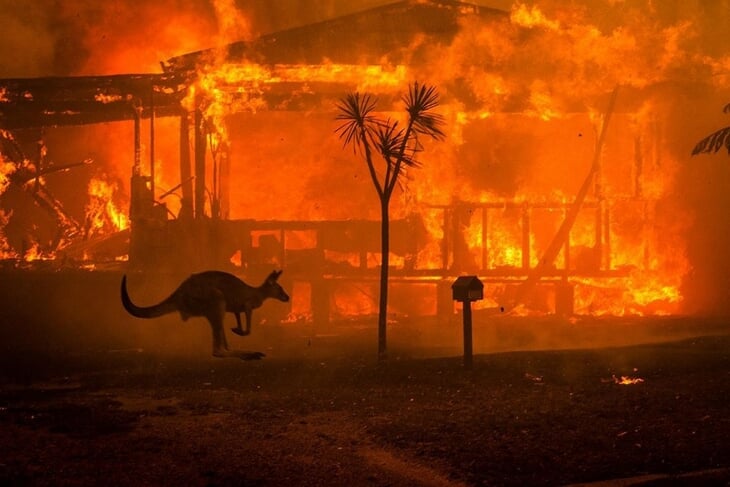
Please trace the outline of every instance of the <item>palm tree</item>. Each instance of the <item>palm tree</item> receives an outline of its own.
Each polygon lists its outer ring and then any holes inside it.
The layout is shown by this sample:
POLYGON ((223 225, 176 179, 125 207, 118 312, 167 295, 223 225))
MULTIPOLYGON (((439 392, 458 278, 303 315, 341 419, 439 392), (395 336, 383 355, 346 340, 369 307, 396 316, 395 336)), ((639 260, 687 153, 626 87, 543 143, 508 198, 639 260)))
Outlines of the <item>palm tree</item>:
POLYGON ((415 168, 421 166, 415 156, 421 149, 417 138, 422 134, 438 140, 446 137, 441 129, 444 117, 431 111, 439 105, 437 90, 433 87, 416 82, 409 85, 408 93, 401 98, 408 117, 404 128, 396 121, 379 119, 374 115, 377 99, 369 94, 361 94, 357 92, 349 94, 337 104, 338 114, 335 118, 343 122, 335 131, 346 145, 351 145, 355 153, 360 153, 364 158, 380 201, 381 219, 381 260, 378 328, 378 359, 382 362, 386 357, 386 345, 389 257, 389 208, 390 200, 399 178, 406 167, 415 168), (383 163, 377 166, 373 156, 378 156, 383 163))
MULTIPOLYGON (((696 155, 702 153, 716 153, 724 146, 730 155, 730 126, 721 129, 711 134, 697 143, 692 152, 692 155, 696 155)), ((723 112, 726 113, 730 113, 730 103, 724 107, 723 112)))

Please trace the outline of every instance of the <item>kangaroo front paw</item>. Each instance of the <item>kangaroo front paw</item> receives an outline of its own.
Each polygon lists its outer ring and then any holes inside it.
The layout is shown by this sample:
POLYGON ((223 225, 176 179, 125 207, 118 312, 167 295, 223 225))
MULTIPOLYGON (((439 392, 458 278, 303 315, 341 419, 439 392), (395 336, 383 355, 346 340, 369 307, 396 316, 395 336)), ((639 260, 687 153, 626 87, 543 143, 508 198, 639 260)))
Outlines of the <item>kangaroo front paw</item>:
POLYGON ((242 329, 238 328, 231 328, 232 332, 240 336, 244 336, 245 334, 242 329))

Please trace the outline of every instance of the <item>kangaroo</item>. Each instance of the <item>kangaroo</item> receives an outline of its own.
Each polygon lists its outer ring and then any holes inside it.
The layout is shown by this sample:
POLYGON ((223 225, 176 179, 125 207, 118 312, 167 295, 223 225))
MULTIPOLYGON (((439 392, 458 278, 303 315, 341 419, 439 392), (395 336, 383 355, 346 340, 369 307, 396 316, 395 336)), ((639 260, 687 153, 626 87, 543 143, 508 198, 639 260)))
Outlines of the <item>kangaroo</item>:
POLYGON ((181 283, 179 287, 168 297, 158 304, 147 307, 136 306, 130 299, 126 285, 126 274, 121 280, 121 298, 124 308, 133 316, 140 318, 153 318, 178 311, 183 321, 196 316, 205 317, 211 325, 213 341, 213 357, 235 357, 247 360, 263 359, 264 354, 260 352, 232 351, 228 349, 224 328, 224 317, 226 312, 234 313, 238 326, 231 331, 242 336, 249 335, 251 331, 251 318, 253 310, 259 308, 267 298, 273 298, 286 303, 290 298, 277 281, 283 271, 273 271, 259 287, 252 287, 230 273, 219 271, 208 271, 192 275, 181 283), (247 327, 243 330, 240 315, 241 311, 245 314, 247 327))

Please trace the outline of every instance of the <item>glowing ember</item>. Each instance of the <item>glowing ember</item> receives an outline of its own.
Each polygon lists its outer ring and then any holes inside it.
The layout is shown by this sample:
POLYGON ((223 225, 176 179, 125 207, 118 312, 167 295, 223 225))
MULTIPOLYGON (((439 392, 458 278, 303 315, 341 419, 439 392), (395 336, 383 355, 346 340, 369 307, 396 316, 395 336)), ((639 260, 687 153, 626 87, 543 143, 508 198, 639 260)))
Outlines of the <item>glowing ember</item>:
POLYGON ((618 378, 614 375, 613 374, 612 379, 616 384, 623 385, 633 385, 641 383, 645 382, 644 381, 644 379, 640 378, 634 378, 627 376, 622 376, 618 378))
POLYGON ((94 99, 99 102, 105 104, 114 102, 118 102, 123 100, 123 97, 120 95, 111 95, 99 93, 94 96, 94 99))
MULTIPOLYGON (((639 377, 633 377, 626 375, 622 375, 618 377, 613 373, 610 379, 602 379, 601 381, 604 383, 612 383, 620 385, 634 385, 639 384, 644 382, 644 379, 639 377)), ((635 367, 632 372, 636 372, 638 371, 635 367)))

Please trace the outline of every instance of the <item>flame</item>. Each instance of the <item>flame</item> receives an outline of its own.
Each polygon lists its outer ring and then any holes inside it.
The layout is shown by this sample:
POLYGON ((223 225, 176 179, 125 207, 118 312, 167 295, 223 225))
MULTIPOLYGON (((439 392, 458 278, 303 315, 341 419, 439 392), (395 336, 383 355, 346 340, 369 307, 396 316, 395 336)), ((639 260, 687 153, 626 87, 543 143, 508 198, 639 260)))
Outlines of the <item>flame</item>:
POLYGON ((114 201, 115 194, 117 191, 116 185, 102 178, 94 177, 89 182, 87 191, 89 199, 85 207, 85 214, 86 230, 87 236, 98 236, 123 230, 129 227, 129 220, 125 212, 121 211, 114 201))
POLYGON ((368 91, 380 92, 400 90, 408 80, 408 69, 402 65, 391 66, 373 65, 355 65, 331 63, 325 60, 322 64, 314 65, 274 65, 272 72, 273 77, 269 82, 275 83, 284 82, 299 82, 338 83, 353 86, 355 91, 363 92, 368 91))
POLYGON ((42 251, 39 244, 35 241, 32 246, 24 253, 23 258, 26 262, 29 262, 41 260, 52 260, 56 257, 54 253, 49 253, 42 251))
POLYGON ((291 310, 287 317, 281 322, 284 323, 293 324, 305 322, 312 322, 312 314, 310 305, 312 297, 312 288, 311 283, 294 281, 291 294, 292 298, 291 305, 291 310))
MULTIPOLYGON (((8 242, 3 230, 8 223, 13 211, 7 212, 0 208, 0 259, 17 258, 16 254, 8 242)), ((5 192, 10 182, 10 176, 15 172, 16 168, 15 164, 8 162, 0 153, 0 197, 5 192)))
POLYGON ((217 143, 228 141, 228 132, 225 121, 226 117, 233 112, 255 112, 266 107, 263 98, 263 85, 270 77, 270 73, 265 67, 253 64, 241 65, 226 64, 220 67, 207 67, 200 72, 197 82, 190 89, 188 94, 181 104, 190 111, 201 110, 208 123, 217 143), (199 106, 204 98, 205 106, 199 106))
POLYGON ((560 110, 555 106, 555 102, 553 96, 549 92, 545 83, 537 79, 531 86, 529 100, 531 107, 526 112, 526 113, 535 115, 545 122, 561 116, 560 110))
POLYGON ((683 300, 680 290, 680 282, 668 282, 666 277, 651 276, 638 272, 633 276, 626 278, 612 278, 606 279, 576 278, 570 280, 577 284, 575 296, 575 309, 577 314, 585 314, 597 316, 611 315, 616 316, 632 315, 636 316, 673 314, 679 311, 679 306, 683 300))
POLYGON ((262 65, 248 62, 236 63, 215 60, 199 69, 196 82, 192 85, 182 104, 190 111, 200 109, 213 130, 218 143, 230 143, 226 119, 232 113, 254 113, 269 108, 263 96, 275 85, 283 83, 292 83, 305 84, 301 90, 308 91, 306 83, 338 83, 353 86, 356 91, 373 91, 394 90, 404 85, 408 75, 405 66, 388 67, 372 65, 346 65, 327 62, 317 65, 262 65))
POLYGON ((358 316, 372 315, 377 312, 377 293, 373 285, 343 284, 335 287, 332 293, 332 300, 331 309, 333 314, 338 317, 345 318, 350 318, 358 316))
MULTIPOLYGON (((352 162, 332 133, 332 113, 274 111, 301 97, 332 89, 401 94, 411 79, 428 80, 444 92, 442 110, 450 137, 438 146, 424 140, 423 167, 407 174, 402 199, 394 201, 393 218, 414 214, 422 220, 427 236, 416 255, 415 269, 441 269, 447 260, 442 243, 453 231, 444 227, 444 206, 460 203, 506 205, 477 211, 460 233, 475 272, 522 272, 527 250, 531 267, 536 266, 591 162, 603 114, 603 97, 617 85, 642 88, 677 79, 695 80, 699 72, 719 86, 727 86, 730 56, 709 56, 692 49, 700 27, 691 21, 659 20, 654 6, 642 8, 611 2, 606 20, 575 4, 514 2, 508 20, 485 24, 473 17, 462 20, 454 40, 424 49, 425 35, 415 36, 398 65, 384 57, 380 65, 336 64, 324 58, 320 64, 284 64, 230 63, 219 50, 199 67, 183 103, 187 111, 202 110, 213 147, 230 148, 231 218, 274 219, 313 219, 378 218, 376 202, 365 170, 352 162), (507 209, 507 204, 553 205, 538 216, 532 209, 530 234, 526 249, 520 211, 507 209), (270 106, 271 94, 289 90, 278 106, 270 106), (420 56, 426 62, 404 65, 420 56), (487 213, 485 229, 479 212, 487 213)), ((691 270, 682 233, 690 226, 685 216, 673 211, 674 222, 660 213, 672 195, 679 163, 663 145, 670 135, 655 128, 664 117, 663 100, 653 100, 627 116, 617 113, 602 154, 603 167, 589 202, 571 231, 567 257, 563 250, 554 264, 557 269, 598 266, 618 277, 570 277, 575 288, 576 311, 581 314, 656 314, 678 312, 682 304, 681 281, 691 270), (603 229, 596 228, 602 210, 611 218, 603 229)), ((148 69, 169 56, 252 37, 252 24, 232 0, 214 1, 215 19, 206 19, 193 10, 162 17, 154 5, 139 7, 147 23, 134 18, 132 34, 102 47, 96 41, 115 19, 107 12, 89 33, 90 57, 82 72, 134 72, 148 69)), ((128 226, 119 202, 121 190, 102 182, 90 183, 87 214, 92 232, 108 232, 128 226)), ((174 187, 178 172, 176 147, 163 153, 164 139, 174 140, 177 126, 158 120, 156 187, 174 187)), ((345 315, 371 312, 373 304, 360 291, 341 291, 336 306, 345 315)), ((380 264, 377 254, 369 253, 362 264, 359 253, 326 251, 328 263, 373 268, 380 264)), ((483 303, 496 307, 508 285, 491 285, 483 303)), ((129 158, 109 155, 119 174, 128 174, 129 158)), ((6 182, 13 165, 3 162, 0 172, 0 194, 6 182)), ((403 269, 404 257, 393 254, 390 263, 403 269)), ((115 96, 98 94, 99 103, 118 101, 115 96)), ((239 266, 243 257, 237 254, 230 261, 239 266)), ((7 101, 8 94, 0 91, 0 102, 7 101)))
POLYGON ((0 196, 4 193, 10 183, 10 177, 16 170, 16 165, 11 162, 5 160, 5 158, 0 153, 0 196))
POLYGON ((215 10, 218 27, 218 32, 216 41, 217 45, 222 45, 226 43, 241 40, 247 40, 252 38, 250 21, 246 15, 236 7, 234 0, 214 0, 213 5, 215 10))
POLYGON ((0 259, 10 259, 18 257, 7 241, 7 239, 2 230, 7 224, 9 220, 11 215, 0 209, 0 259))
MULTIPOLYGON (((62 24, 74 30, 85 34, 82 39, 76 39, 79 48, 88 54, 81 59, 82 64, 75 75, 87 75, 158 72, 160 68, 159 61, 182 52, 189 52, 214 45, 219 37, 219 27, 232 20, 233 16, 223 8, 210 9, 210 4, 189 4, 184 8, 163 3, 147 3, 135 5, 131 8, 122 8, 118 5, 82 4, 78 2, 67 2, 58 7, 56 14, 62 24), (221 17, 215 17, 219 11, 221 17)), ((224 0, 218 0, 212 5, 222 4, 224 0)))
POLYGON ((558 30, 560 26, 559 22, 548 19, 538 6, 532 5, 534 6, 529 7, 523 3, 519 2, 513 4, 510 14, 510 19, 515 24, 527 28, 542 27, 551 30, 558 30))

